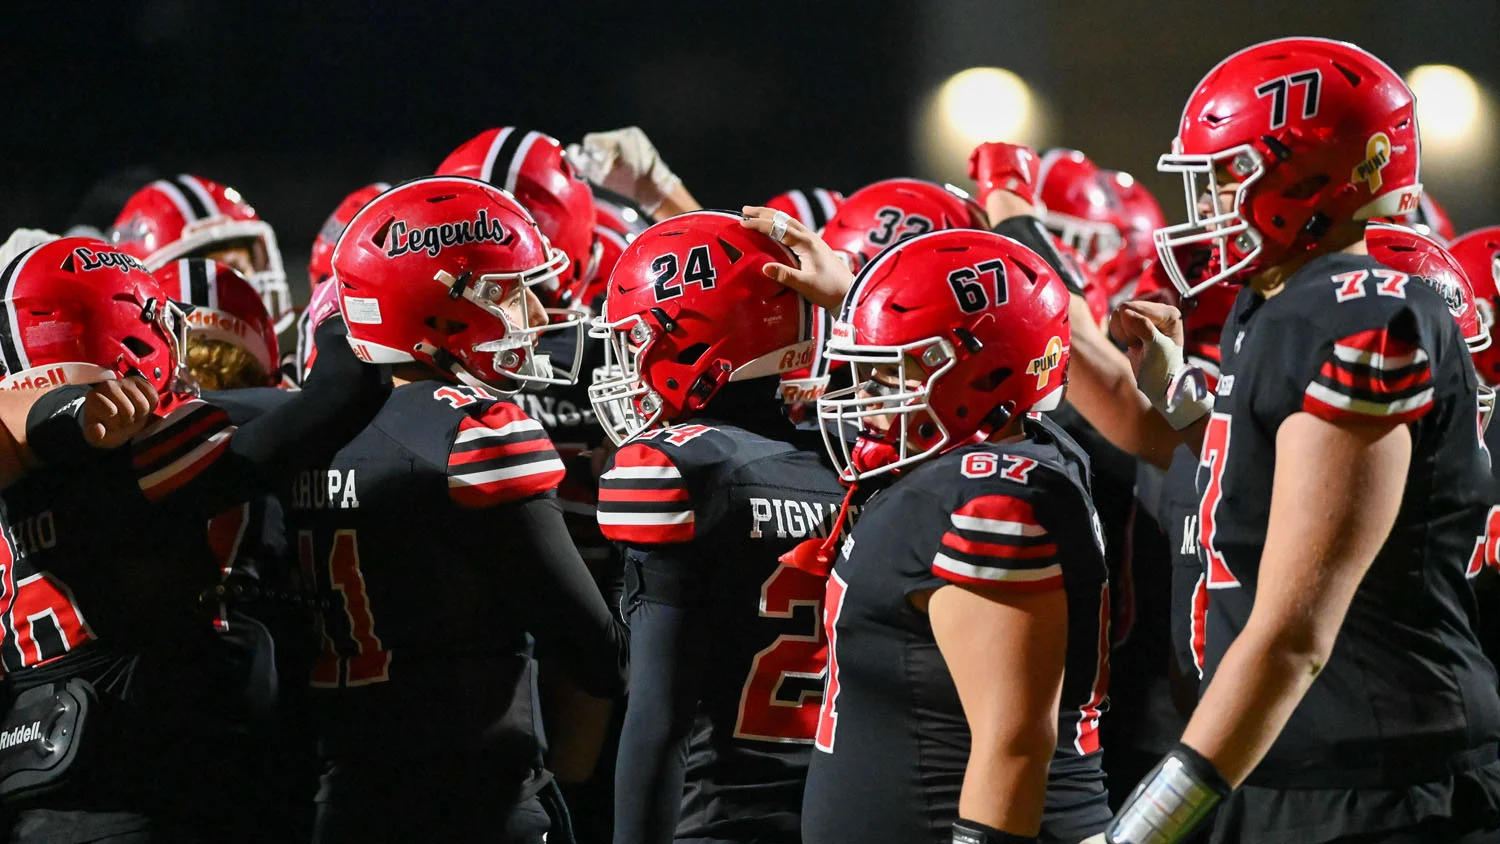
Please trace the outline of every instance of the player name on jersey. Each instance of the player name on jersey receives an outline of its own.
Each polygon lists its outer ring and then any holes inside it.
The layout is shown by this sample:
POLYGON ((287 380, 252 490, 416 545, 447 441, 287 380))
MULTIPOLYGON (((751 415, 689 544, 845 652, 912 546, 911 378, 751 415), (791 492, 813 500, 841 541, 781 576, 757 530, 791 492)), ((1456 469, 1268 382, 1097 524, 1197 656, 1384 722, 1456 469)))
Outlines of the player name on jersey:
POLYGON ((344 470, 330 469, 326 470, 305 470, 298 472, 293 481, 290 499, 292 507, 298 509, 359 509, 355 469, 344 470))
MULTIPOLYGON (((835 503, 794 499, 751 497, 749 501, 751 506, 752 523, 748 536, 753 539, 766 538, 769 532, 773 531, 776 539, 818 537, 826 537, 833 520, 837 517, 839 506, 835 503)), ((858 514, 858 507, 850 504, 847 522, 852 525, 858 514)))

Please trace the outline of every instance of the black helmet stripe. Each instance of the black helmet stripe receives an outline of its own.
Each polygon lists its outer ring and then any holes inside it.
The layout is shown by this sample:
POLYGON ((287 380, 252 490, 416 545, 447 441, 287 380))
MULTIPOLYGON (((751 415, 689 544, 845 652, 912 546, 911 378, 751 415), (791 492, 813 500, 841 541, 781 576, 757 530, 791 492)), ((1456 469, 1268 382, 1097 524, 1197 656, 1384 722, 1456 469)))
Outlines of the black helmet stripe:
POLYGON ((194 176, 183 174, 176 177, 175 181, 182 193, 184 200, 195 215, 195 220, 202 220, 214 215, 216 210, 207 192, 194 176))
POLYGON ((0 355, 3 359, 5 370, 4 375, 10 375, 30 368, 29 358, 17 341, 20 335, 18 317, 14 302, 14 286, 25 264, 39 247, 33 247, 19 254, 9 263, 0 276, 0 288, 3 292, 5 303, 5 318, 0 321, 0 355))

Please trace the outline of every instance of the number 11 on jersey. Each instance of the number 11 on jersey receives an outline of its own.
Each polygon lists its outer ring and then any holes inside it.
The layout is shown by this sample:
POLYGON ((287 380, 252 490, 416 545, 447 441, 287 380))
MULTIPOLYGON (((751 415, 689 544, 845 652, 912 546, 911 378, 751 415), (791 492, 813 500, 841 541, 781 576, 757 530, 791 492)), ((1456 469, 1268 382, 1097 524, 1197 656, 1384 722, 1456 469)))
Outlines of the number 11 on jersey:
POLYGON ((353 530, 336 530, 324 566, 319 566, 311 530, 300 530, 298 536, 299 562, 305 578, 325 595, 338 594, 342 600, 323 609, 317 618, 322 649, 312 671, 310 686, 321 688, 333 688, 368 685, 388 681, 391 656, 377 636, 364 577, 360 567, 357 532, 353 530))

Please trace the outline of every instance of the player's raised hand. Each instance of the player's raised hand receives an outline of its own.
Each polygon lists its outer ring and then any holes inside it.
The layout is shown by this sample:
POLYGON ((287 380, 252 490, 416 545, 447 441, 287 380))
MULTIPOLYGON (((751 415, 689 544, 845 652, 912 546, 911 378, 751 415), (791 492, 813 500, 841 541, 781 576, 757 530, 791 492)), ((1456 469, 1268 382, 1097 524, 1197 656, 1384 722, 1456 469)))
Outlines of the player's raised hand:
POLYGON ((1025 145, 996 142, 985 142, 976 147, 969 158, 969 176, 976 184, 978 198, 981 204, 986 204, 990 195, 996 191, 1005 191, 1014 194, 1027 204, 1034 203, 1039 174, 1039 157, 1033 149, 1025 145))
POLYGON ((587 181, 629 197, 639 203, 647 212, 654 213, 682 182, 669 168, 643 130, 633 126, 621 129, 585 135, 581 143, 570 145, 567 149, 569 160, 587 181))
POLYGON ((815 233, 798 220, 783 212, 768 207, 746 206, 741 209, 744 216, 741 225, 772 237, 790 249, 798 259, 799 267, 773 263, 764 266, 764 274, 795 291, 814 304, 836 313, 853 281, 853 275, 846 260, 815 233))
POLYGON ((90 446, 103 449, 115 448, 127 442, 150 421, 152 412, 157 407, 159 396, 153 386, 144 379, 137 376, 130 376, 122 379, 106 381, 95 385, 84 399, 83 416, 83 435, 90 446))

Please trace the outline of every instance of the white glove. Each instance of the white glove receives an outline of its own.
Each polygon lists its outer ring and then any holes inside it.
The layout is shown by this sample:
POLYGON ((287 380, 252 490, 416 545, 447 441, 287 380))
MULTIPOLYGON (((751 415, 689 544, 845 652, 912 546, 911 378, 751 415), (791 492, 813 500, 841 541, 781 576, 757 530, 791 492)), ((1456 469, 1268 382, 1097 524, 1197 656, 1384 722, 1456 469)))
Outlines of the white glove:
POLYGON ((59 239, 58 235, 39 229, 17 228, 0 247, 0 268, 8 265, 10 261, 23 252, 35 246, 59 239))
POLYGON ((1183 349, 1152 325, 1152 340, 1145 345, 1137 376, 1137 387, 1175 430, 1183 430, 1213 410, 1215 397, 1207 389, 1202 370, 1184 364, 1183 349))
POLYGON ((654 212, 681 181, 667 166, 654 146, 640 128, 632 126, 622 129, 585 135, 581 144, 568 145, 567 151, 571 163, 587 181, 633 199, 648 212, 654 212))

